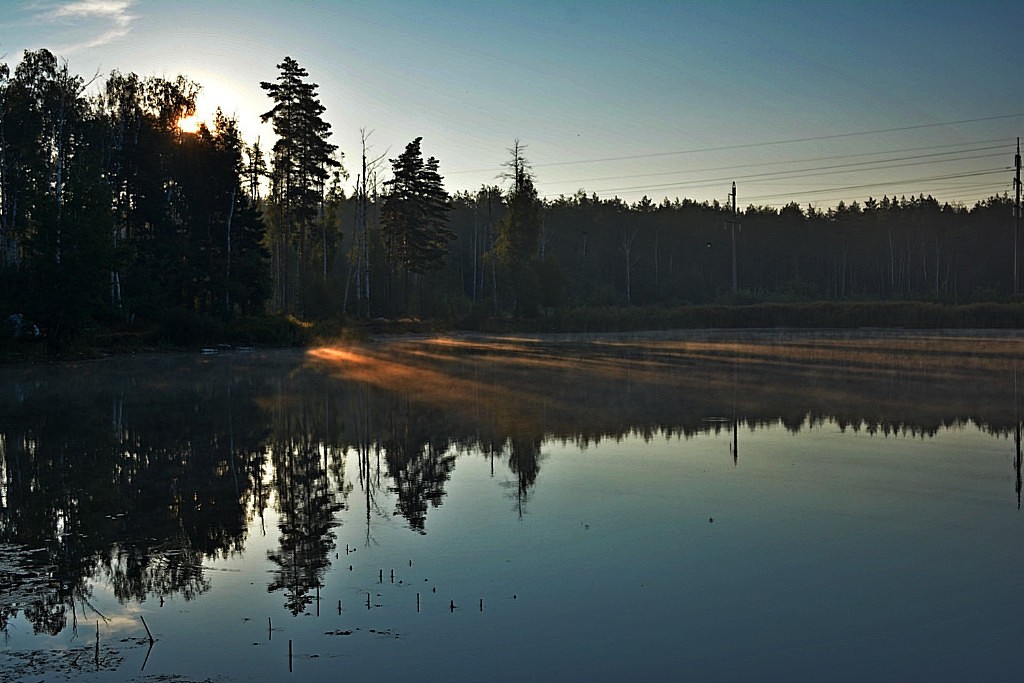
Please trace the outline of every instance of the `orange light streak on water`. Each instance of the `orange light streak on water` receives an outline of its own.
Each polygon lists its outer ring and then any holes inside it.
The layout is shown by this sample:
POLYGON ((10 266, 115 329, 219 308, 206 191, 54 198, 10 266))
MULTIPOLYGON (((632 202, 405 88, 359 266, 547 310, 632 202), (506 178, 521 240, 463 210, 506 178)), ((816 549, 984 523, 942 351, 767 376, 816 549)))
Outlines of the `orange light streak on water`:
POLYGON ((343 362, 357 364, 365 364, 372 361, 367 356, 336 347, 321 347, 309 350, 307 353, 312 357, 321 360, 335 362, 343 362))
POLYGON ((447 373, 394 360, 371 355, 367 352, 335 347, 320 347, 307 352, 308 356, 319 361, 330 363, 335 374, 346 379, 365 382, 371 385, 382 386, 393 390, 412 389, 419 395, 428 396, 435 401, 454 401, 479 392, 482 387, 474 382, 455 377, 447 373))

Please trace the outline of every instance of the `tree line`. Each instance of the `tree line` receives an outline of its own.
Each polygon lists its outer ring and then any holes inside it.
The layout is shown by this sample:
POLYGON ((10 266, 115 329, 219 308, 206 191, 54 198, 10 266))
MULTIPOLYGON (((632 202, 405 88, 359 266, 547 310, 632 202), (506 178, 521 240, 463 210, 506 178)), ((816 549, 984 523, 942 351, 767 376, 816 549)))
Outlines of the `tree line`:
POLYGON ((998 300, 1013 295, 1012 201, 1005 194, 968 206, 940 202, 930 196, 884 197, 822 210, 790 204, 780 209, 752 205, 737 213, 717 202, 602 199, 586 192, 542 201, 523 145, 515 141, 496 184, 449 195, 438 158, 423 155, 424 141, 418 136, 393 158, 369 158, 366 130, 352 190, 317 90, 307 71, 289 56, 280 62, 276 79, 259 83, 272 105, 260 118, 272 124, 277 139, 268 153, 242 138, 237 120, 219 111, 194 134, 181 130, 180 121, 194 113, 200 85, 183 76, 169 79, 114 72, 94 86, 47 50, 27 51, 13 70, 0 64, 0 313, 7 331, 27 320, 55 344, 110 332, 155 334, 174 342, 239 329, 256 330, 269 314, 310 320, 427 317, 471 325, 485 318, 540 318, 571 308, 789 301, 922 299, 941 302, 998 300))
MULTIPOLYGON (((944 304, 1011 300, 1013 296, 1013 202, 1007 195, 993 196, 970 207, 940 202, 932 196, 885 197, 823 209, 791 203, 779 209, 752 205, 735 213, 722 202, 666 199, 657 204, 648 198, 629 204, 618 198, 605 199, 583 192, 540 201, 519 145, 511 150, 511 184, 506 190, 496 185, 452 196, 447 227, 455 236, 442 267, 409 284, 419 292, 405 312, 412 315, 439 316, 462 321, 498 316, 544 317, 562 310, 589 307, 674 306, 768 302, 930 301, 944 304)), ((376 306, 377 315, 395 314, 385 305, 376 306)))
POLYGON ((245 147, 236 121, 218 110, 211 124, 190 135, 179 130, 179 120, 194 113, 199 85, 181 76, 173 80, 112 72, 95 94, 85 94, 89 84, 47 50, 28 52, 14 70, 0 68, 0 313, 26 315, 57 343, 97 328, 159 324, 172 327, 190 314, 229 316, 262 312, 270 281, 265 267, 264 226, 258 205, 242 187, 245 147))

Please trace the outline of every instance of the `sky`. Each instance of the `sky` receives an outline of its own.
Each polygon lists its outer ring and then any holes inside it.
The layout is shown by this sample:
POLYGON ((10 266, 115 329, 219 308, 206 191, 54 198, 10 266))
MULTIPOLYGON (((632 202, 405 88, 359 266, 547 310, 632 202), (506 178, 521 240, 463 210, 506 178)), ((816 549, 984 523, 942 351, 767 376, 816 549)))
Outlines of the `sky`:
POLYGON ((437 157, 449 192, 506 184, 500 175, 516 140, 523 144, 541 196, 552 199, 579 191, 633 203, 644 197, 726 202, 735 181, 738 206, 781 206, 791 202, 823 208, 871 197, 931 194, 939 200, 967 204, 1011 190, 1017 137, 1024 133, 1024 14, 1016 1, 672 1, 477 1, 97 0, 5 0, 0 6, 0 61, 15 67, 25 49, 48 48, 85 78, 117 71, 172 78, 181 74, 203 85, 199 115, 209 117, 217 106, 236 118, 247 139, 269 149, 274 134, 258 117, 272 106, 258 83, 275 79, 284 56, 295 58, 316 85, 352 185, 360 167, 361 131, 368 132, 369 157, 396 158, 410 141, 421 136, 424 155, 437 157))

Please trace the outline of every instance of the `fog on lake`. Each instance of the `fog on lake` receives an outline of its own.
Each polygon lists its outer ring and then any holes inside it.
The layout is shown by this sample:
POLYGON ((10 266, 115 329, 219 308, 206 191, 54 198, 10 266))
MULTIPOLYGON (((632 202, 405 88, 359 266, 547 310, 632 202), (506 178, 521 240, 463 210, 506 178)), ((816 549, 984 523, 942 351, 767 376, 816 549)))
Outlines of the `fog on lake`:
POLYGON ((1020 434, 1024 338, 1014 333, 823 333, 706 331, 675 334, 405 337, 311 349, 151 355, 0 369, 0 681, 75 680, 498 680, 1003 679, 1016 674, 1024 593, 1020 434))

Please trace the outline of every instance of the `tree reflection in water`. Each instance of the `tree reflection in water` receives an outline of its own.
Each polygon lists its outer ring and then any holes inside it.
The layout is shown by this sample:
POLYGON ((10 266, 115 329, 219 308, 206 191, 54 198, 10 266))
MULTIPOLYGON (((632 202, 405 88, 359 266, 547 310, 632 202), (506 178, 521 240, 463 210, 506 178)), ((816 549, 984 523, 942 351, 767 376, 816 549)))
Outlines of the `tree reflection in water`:
POLYGON ((280 400, 273 416, 274 432, 270 453, 274 475, 273 484, 279 514, 280 548, 268 553, 268 557, 277 567, 267 591, 284 590, 286 607, 294 614, 301 614, 314 599, 309 591, 321 588, 323 577, 330 565, 330 554, 334 548, 335 515, 344 508, 344 502, 338 500, 338 493, 343 497, 349 492, 344 481, 344 463, 332 447, 324 443, 325 433, 322 429, 329 428, 331 421, 329 402, 325 393, 323 404, 303 402, 293 407, 280 400))
POLYGON ((121 603, 174 596, 190 599, 210 589, 203 562, 243 551, 249 522, 273 506, 279 520, 277 547, 267 553, 275 568, 267 590, 283 593, 286 607, 296 615, 310 608, 335 552, 335 535, 356 486, 366 510, 366 540, 371 543, 375 516, 400 516, 415 533, 428 533, 428 510, 441 504, 459 457, 488 457, 495 478, 505 477, 516 514, 524 514, 531 490, 540 484, 545 442, 587 444, 630 436, 687 438, 728 429, 735 449, 738 430, 779 424, 794 432, 833 422, 839 429, 927 437, 946 427, 971 424, 1014 442, 1015 488, 1020 501, 1021 463, 1015 364, 1021 356, 1018 337, 732 334, 695 333, 676 338, 661 336, 401 339, 355 347, 214 356, 171 355, 42 367, 8 366, 0 369, 0 629, 21 612, 38 632, 54 634, 97 616, 91 602, 96 581, 105 583, 121 603), (344 469, 350 452, 359 466, 354 479, 344 469))
POLYGON ((230 385, 248 381, 225 372, 205 373, 197 382, 191 364, 181 368, 190 379, 168 376, 163 370, 178 371, 177 363, 162 359, 153 367, 91 363, 65 368, 5 368, 3 385, 6 395, 17 399, 0 403, 0 442, 4 471, 0 540, 14 547, 45 548, 45 561, 35 564, 51 578, 45 591, 35 591, 25 612, 37 630, 56 634, 68 625, 100 616, 91 606, 92 581, 103 580, 121 602, 176 594, 189 600, 210 588, 202 568, 203 559, 226 556, 243 550, 254 472, 262 457, 263 424, 260 412, 250 410, 251 391, 236 391, 243 404, 234 407, 230 385))

